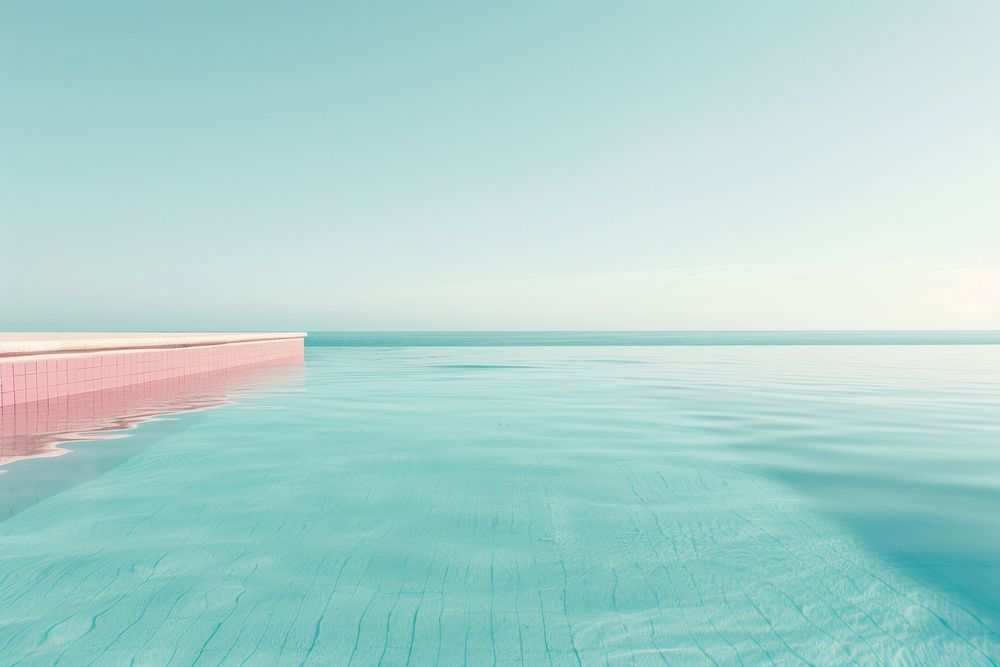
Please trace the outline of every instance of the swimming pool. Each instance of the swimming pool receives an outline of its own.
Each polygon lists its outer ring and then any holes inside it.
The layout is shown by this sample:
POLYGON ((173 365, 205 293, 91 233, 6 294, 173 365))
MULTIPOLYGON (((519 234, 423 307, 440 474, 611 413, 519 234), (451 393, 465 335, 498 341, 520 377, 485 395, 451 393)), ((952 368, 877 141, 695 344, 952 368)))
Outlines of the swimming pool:
POLYGON ((727 346, 315 347, 307 349, 304 373, 265 377, 218 406, 158 417, 128 432, 129 439, 71 444, 68 456, 14 462, 0 478, 0 618, 1 664, 414 664, 527 665, 634 664, 997 664, 1000 649, 1000 346, 727 346), (34 483, 59 468, 59 483, 34 483))

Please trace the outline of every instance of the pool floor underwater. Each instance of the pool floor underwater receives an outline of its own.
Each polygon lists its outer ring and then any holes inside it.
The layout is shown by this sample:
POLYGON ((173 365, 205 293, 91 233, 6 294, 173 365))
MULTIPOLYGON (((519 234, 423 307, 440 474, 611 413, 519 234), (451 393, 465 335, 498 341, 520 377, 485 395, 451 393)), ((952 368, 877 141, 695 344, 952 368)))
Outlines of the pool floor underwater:
POLYGON ((241 392, 220 408, 159 418, 130 432, 127 456, 29 503, 14 497, 43 466, 85 461, 89 450, 112 451, 124 441, 85 443, 63 457, 13 463, 0 476, 0 499, 21 505, 0 523, 0 664, 290 665, 921 664, 995 665, 1000 659, 996 528, 1000 376, 1000 349, 951 347, 938 349, 752 348, 487 348, 309 349, 305 375, 241 392))

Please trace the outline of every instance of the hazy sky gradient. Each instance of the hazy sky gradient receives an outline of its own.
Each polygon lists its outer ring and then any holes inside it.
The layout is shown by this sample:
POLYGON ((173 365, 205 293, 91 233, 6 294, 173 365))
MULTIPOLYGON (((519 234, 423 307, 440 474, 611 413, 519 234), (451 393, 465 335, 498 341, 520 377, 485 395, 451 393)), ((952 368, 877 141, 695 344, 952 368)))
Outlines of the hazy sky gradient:
POLYGON ((1000 328, 1000 2, 581 2, 62 2, 1 0, 0 22, 0 329, 563 329, 1000 328))

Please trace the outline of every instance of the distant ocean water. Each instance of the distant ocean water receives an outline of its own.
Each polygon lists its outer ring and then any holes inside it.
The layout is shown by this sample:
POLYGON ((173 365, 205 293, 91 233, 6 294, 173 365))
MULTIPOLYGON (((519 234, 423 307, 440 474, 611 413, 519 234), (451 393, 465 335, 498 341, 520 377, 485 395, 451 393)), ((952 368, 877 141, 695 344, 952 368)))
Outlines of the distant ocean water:
POLYGON ((326 331, 310 332, 305 344, 317 347, 513 346, 657 346, 790 345, 961 345, 1000 344, 1000 331, 860 331, 554 331, 422 331, 400 332, 326 331))
POLYGON ((0 664, 489 664, 566 665, 729 664, 996 665, 1000 660, 1000 350, 990 333, 556 333, 311 334, 304 372, 263 383, 219 408, 158 419, 127 432, 130 440, 72 444, 69 456, 12 463, 0 479, 0 664), (60 484, 40 487, 57 470, 60 484))

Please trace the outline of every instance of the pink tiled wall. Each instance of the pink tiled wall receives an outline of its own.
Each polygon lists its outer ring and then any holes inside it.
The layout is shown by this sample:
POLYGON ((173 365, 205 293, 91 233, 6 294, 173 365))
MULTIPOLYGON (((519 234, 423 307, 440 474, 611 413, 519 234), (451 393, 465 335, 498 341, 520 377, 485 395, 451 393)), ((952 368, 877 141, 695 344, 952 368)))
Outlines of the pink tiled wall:
POLYGON ((303 341, 299 338, 146 350, 122 350, 0 358, 0 408, 16 404, 55 399, 67 396, 168 379, 194 374, 287 359, 301 361, 303 357, 303 341))
POLYGON ((271 390, 300 381, 304 370, 293 358, 193 374, 50 399, 12 405, 0 410, 0 466, 22 459, 57 455, 66 452, 64 446, 82 438, 91 439, 100 438, 103 431, 116 431, 127 428, 158 415, 205 409, 225 404, 242 391, 271 390))

